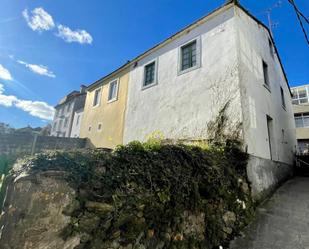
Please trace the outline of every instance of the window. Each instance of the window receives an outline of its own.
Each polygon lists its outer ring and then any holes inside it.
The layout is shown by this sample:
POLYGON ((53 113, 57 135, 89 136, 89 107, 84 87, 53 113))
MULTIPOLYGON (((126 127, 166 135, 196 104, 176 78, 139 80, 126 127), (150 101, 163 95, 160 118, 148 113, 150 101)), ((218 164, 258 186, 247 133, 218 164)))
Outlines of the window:
POLYGON ((101 131, 102 127, 102 124, 100 122, 98 125, 98 131, 101 131))
POLYGON ((301 114, 295 114, 294 117, 296 128, 298 128, 309 127, 309 113, 303 113, 301 114))
POLYGON ((292 89, 291 88, 292 94, 292 103, 297 105, 300 104, 307 104, 308 102, 308 96, 307 92, 308 90, 308 86, 302 86, 304 87, 299 87, 292 89))
POLYGON ((79 123, 80 119, 80 115, 78 115, 77 118, 76 123, 76 127, 79 123))
POLYGON ((64 120, 60 120, 58 124, 58 131, 60 131, 62 127, 63 121, 64 120))
POLYGON ((197 42, 195 39, 194 41, 181 47, 181 71, 184 71, 197 65, 197 42))
POLYGON ((284 92, 282 87, 280 87, 281 95, 282 106, 285 108, 286 107, 285 102, 284 92))
POLYGON ((53 131, 56 131, 57 123, 56 121, 53 125, 53 131))
POLYGON ((88 127, 88 132, 91 132, 91 126, 88 127))
POLYGON ((115 80, 109 83, 109 87, 108 102, 114 101, 117 100, 118 88, 118 80, 115 80))
POLYGON ((144 79, 143 86, 146 86, 151 85, 155 83, 155 78, 156 62, 154 61, 149 64, 145 66, 144 75, 144 79))
POLYGON ((268 39, 270 52, 271 56, 274 57, 274 49, 271 39, 268 39))
POLYGON ((65 129, 68 125, 68 118, 65 118, 64 123, 64 127, 65 129))
POLYGON ((270 86, 269 81, 268 66, 264 60, 263 62, 263 68, 264 84, 269 88, 270 86))
POLYGON ((96 90, 95 89, 94 97, 93 106, 96 106, 100 104, 101 94, 101 88, 100 88, 96 90))

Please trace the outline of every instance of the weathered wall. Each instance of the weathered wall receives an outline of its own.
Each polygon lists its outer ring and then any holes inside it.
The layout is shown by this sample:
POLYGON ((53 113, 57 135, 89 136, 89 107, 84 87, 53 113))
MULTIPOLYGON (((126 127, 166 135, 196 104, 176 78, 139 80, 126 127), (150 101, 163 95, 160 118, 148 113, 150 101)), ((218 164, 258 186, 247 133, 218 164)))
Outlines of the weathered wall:
POLYGON ((256 200, 262 200, 270 194, 284 181, 293 175, 293 165, 280 162, 276 162, 271 160, 257 157, 253 156, 250 156, 249 161, 247 167, 247 175, 249 180, 251 184, 252 197, 256 200))
POLYGON ((76 138, 80 137, 80 129, 82 121, 84 111, 85 110, 81 109, 75 112, 72 124, 71 134, 70 136, 74 138, 76 138))
POLYGON ((125 113, 127 98, 127 92, 129 77, 128 71, 122 71, 117 76, 107 79, 96 87, 88 91, 85 106, 80 132, 80 137, 85 138, 89 138, 92 144, 98 147, 113 148, 118 145, 123 143, 123 134, 125 113), (108 102, 109 83, 117 78, 119 79, 118 92, 118 99, 112 102, 108 102), (101 99, 99 105, 94 107, 93 103, 95 92, 97 88, 102 88, 101 95, 101 99), (98 129, 99 124, 101 124, 101 130, 98 129), (92 129, 89 131, 89 126, 92 129))
POLYGON ((237 59, 234 22, 234 8, 225 9, 210 17, 202 24, 154 52, 139 61, 137 66, 131 69, 130 76, 124 138, 124 144, 134 140, 145 141, 149 135, 155 131, 159 132, 166 138, 205 138, 207 134, 207 123, 217 115, 220 109, 228 100, 232 100, 229 116, 236 122, 241 122, 241 113, 239 95, 237 67, 237 59), (201 42, 201 64, 199 68, 180 74, 178 71, 180 47, 195 38, 201 42), (155 59, 157 63, 157 84, 143 90, 144 67, 155 59))
POLYGON ((72 149, 85 148, 87 145, 87 139, 71 138, 54 137, 44 136, 37 136, 30 134, 0 134, 0 154, 29 154, 32 152, 39 152, 44 150, 61 149, 72 149))
POLYGON ((238 55, 240 64, 239 72, 243 115, 244 139, 249 154, 263 158, 286 163, 293 164, 296 143, 295 132, 295 126, 290 93, 278 58, 269 45, 269 34, 266 29, 251 18, 240 8, 236 8, 236 14, 235 18, 236 22, 237 32, 238 55), (266 114, 273 119, 273 135, 271 153, 269 145, 266 114), (263 64, 262 64, 263 59, 268 65, 268 71, 270 88, 268 90, 264 85, 263 64), (282 106, 280 87, 284 89, 285 107, 282 106))
POLYGON ((52 125, 51 137, 52 136, 65 137, 69 137, 71 136, 71 132, 73 120, 75 112, 79 110, 84 107, 86 96, 86 94, 82 94, 78 96, 73 98, 69 101, 63 104, 56 106, 56 110, 52 125), (68 120, 67 125, 65 125, 65 119, 67 119, 68 120))
POLYGON ((81 242, 78 236, 72 237, 64 241, 60 235, 62 231, 70 221, 70 217, 62 213, 66 210, 68 205, 74 203, 75 196, 75 192, 65 180, 65 172, 48 171, 30 175, 24 175, 20 177, 6 179, 6 197, 0 221, 0 247, 3 249, 15 248, 13 249, 58 249, 63 248, 68 249, 72 249, 81 242))

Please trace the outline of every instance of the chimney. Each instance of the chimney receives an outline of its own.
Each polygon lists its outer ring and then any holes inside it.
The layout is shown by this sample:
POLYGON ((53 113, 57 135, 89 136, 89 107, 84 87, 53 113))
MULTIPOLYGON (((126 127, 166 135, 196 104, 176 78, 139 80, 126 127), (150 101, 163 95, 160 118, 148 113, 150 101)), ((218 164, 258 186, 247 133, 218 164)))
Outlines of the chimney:
POLYGON ((80 93, 85 93, 86 92, 86 88, 88 88, 84 85, 81 85, 80 88, 80 93))

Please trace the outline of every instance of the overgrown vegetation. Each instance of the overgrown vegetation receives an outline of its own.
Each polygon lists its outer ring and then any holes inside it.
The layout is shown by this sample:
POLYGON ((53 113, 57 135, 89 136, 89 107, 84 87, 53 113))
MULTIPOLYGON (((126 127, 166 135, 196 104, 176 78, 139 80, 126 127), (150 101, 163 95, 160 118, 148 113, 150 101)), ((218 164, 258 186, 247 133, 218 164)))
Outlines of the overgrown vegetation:
POLYGON ((0 207, 2 207, 3 202, 5 195, 5 186, 3 186, 5 176, 9 174, 9 172, 13 166, 17 159, 17 155, 0 155, 0 207))
POLYGON ((93 150, 69 152, 55 152, 40 154, 31 159, 26 165, 33 174, 37 171, 57 170, 69 172, 67 180, 77 192, 77 199, 67 210, 66 214, 72 216, 70 225, 63 231, 62 236, 66 238, 77 234, 81 236, 81 243, 77 248, 177 248, 216 248, 227 245, 229 240, 247 224, 253 213, 253 203, 250 196, 250 192, 246 179, 246 171, 247 155, 241 151, 239 141, 229 140, 224 143, 204 146, 176 145, 162 144, 159 140, 148 143, 133 142, 126 146, 121 146, 111 153, 100 150, 93 150))

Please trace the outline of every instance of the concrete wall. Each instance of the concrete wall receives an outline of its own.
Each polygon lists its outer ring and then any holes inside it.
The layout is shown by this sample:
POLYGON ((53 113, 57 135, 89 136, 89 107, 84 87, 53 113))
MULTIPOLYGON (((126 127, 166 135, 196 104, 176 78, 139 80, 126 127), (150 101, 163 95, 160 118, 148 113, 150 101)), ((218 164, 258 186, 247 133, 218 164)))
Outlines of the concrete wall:
POLYGON ((43 136, 36 136, 32 134, 0 134, 0 154, 29 154, 39 152, 45 150, 62 149, 66 150, 67 149, 73 149, 84 148, 88 146, 86 139, 70 138, 55 137, 43 136))
POLYGON ((88 90, 81 127, 80 132, 80 137, 85 138, 89 138, 92 144, 96 147, 113 148, 118 145, 123 143, 123 133, 125 113, 127 98, 127 92, 129 77, 128 71, 124 70, 114 77, 107 79, 92 89, 88 90), (112 102, 108 102, 109 83, 115 79, 119 79, 118 84, 118 96, 116 100, 112 102), (102 88, 101 93, 101 99, 99 105, 94 107, 93 103, 95 92, 98 88, 102 88), (99 125, 101 125, 101 129, 99 131, 99 125))
POLYGON ((271 49, 269 46, 269 34, 266 29, 255 21, 239 8, 235 8, 236 14, 238 54, 240 63, 240 68, 239 70, 242 106, 243 113, 244 139, 249 154, 266 159, 283 162, 289 164, 293 164, 296 143, 295 132, 295 127, 290 92, 277 56, 275 53, 271 53, 271 49), (271 149, 272 153, 270 154, 266 115, 270 116, 273 120, 273 126, 272 130, 273 136, 271 139, 271 149), (270 89, 265 88, 264 81, 263 68, 262 59, 268 64, 270 89), (285 107, 282 106, 280 87, 284 89, 285 107))
POLYGON ((124 139, 124 144, 134 140, 144 141, 154 132, 158 132, 166 138, 207 138, 207 123, 215 118, 219 111, 228 100, 232 100, 231 106, 229 110, 230 115, 233 119, 231 123, 241 123, 240 94, 238 84, 236 42, 234 19, 234 10, 231 6, 227 10, 223 9, 210 17, 205 22, 186 34, 172 41, 139 61, 137 66, 131 68, 129 86, 124 139), (201 49, 201 60, 200 67, 189 72, 180 74, 178 70, 180 47, 195 38, 200 42, 201 49), (154 60, 157 64, 157 83, 151 87, 143 89, 142 85, 144 77, 144 66, 154 60))
POLYGON ((271 160, 257 157, 251 155, 248 162, 247 171, 247 175, 249 180, 251 184, 252 195, 255 200, 259 201, 264 199, 268 196, 284 181, 293 175, 293 168, 292 164, 288 164, 280 162, 276 162, 271 160))

